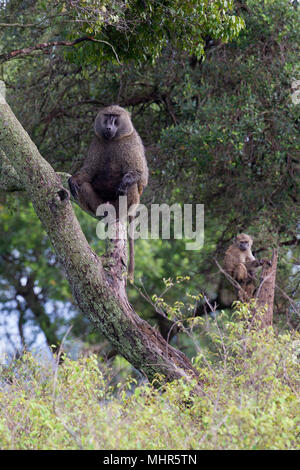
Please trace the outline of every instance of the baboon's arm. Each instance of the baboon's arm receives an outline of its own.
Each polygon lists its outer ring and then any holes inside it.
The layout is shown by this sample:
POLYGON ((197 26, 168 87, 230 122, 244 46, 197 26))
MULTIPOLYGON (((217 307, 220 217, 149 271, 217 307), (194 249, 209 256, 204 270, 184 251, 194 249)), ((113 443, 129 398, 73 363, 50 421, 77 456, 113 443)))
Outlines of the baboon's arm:
POLYGON ((78 171, 68 180, 71 193, 72 193, 73 197, 78 198, 80 188, 83 183, 91 183, 93 179, 101 170, 104 164, 103 154, 100 141, 95 136, 91 143, 86 157, 80 170, 78 171))

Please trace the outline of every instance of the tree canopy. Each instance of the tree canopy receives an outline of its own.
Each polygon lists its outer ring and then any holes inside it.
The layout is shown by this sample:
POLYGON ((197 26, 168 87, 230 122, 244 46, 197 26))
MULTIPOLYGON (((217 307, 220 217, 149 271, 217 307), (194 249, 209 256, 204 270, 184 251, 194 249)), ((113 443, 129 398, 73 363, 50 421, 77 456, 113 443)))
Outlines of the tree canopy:
MULTIPOLYGON (((144 203, 157 202, 203 203, 205 207, 205 244, 201 252, 187 252, 181 240, 138 240, 136 250, 137 288, 129 288, 130 299, 150 322, 162 321, 153 311, 153 293, 158 299, 166 288, 162 278, 175 280, 173 287, 167 289, 166 298, 173 306, 182 301, 180 315, 188 316, 192 296, 204 293, 221 308, 230 308, 227 292, 215 261, 220 261, 233 236, 241 230, 254 236, 254 249, 260 255, 269 255, 272 247, 280 247, 275 316, 278 322, 297 324, 295 313, 297 302, 299 238, 298 228, 299 214, 299 108, 292 100, 292 85, 298 75, 297 46, 299 35, 297 4, 279 0, 260 2, 157 2, 149 1, 107 2, 79 1, 53 2, 11 1, 1 4, 1 38, 0 45, 1 77, 7 85, 7 101, 44 156, 57 171, 73 172, 85 155, 92 135, 92 122, 99 106, 117 102, 131 111, 133 120, 145 143, 150 170, 150 184, 143 198, 144 203)), ((5 326, 8 312, 18 320, 16 334, 25 343, 33 340, 37 331, 43 331, 50 345, 62 337, 70 316, 74 324, 72 334, 98 343, 99 337, 84 319, 78 316, 68 285, 30 204, 21 192, 18 198, 8 194, 1 207, 1 293, 5 326)), ((105 247, 95 238, 95 227, 86 215, 77 210, 78 217, 93 248, 100 254, 105 247)), ((176 339, 185 347, 190 351, 184 339, 176 339)))

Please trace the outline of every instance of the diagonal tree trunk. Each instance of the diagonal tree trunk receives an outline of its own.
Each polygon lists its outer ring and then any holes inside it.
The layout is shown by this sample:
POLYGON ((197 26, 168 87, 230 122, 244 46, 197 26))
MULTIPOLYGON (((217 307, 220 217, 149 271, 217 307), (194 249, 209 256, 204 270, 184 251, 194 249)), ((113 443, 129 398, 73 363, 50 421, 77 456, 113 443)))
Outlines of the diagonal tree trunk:
MULTIPOLYGON (((138 316, 129 303, 126 294, 124 273, 126 265, 126 239, 111 240, 104 261, 95 254, 88 244, 72 208, 69 191, 64 187, 60 178, 49 164, 39 153, 37 148, 12 112, 2 95, 0 95, 0 160, 2 155, 6 168, 4 178, 7 188, 15 187, 24 188, 31 199, 33 206, 49 237, 59 260, 64 268, 74 296, 82 312, 106 337, 115 349, 135 367, 141 371, 152 381, 157 374, 167 381, 182 378, 196 378, 198 374, 187 357, 182 353, 169 345, 158 332, 138 316), (8 161, 12 167, 9 171, 8 161)), ((126 228, 118 222, 117 231, 123 232, 126 228)))

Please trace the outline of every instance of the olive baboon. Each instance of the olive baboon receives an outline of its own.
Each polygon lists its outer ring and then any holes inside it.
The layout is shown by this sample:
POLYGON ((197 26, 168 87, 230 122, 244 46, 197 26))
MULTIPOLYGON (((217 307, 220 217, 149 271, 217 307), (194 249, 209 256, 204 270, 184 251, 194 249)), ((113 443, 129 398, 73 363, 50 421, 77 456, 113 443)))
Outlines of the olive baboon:
MULTIPOLYGON (((90 145, 87 156, 81 169, 69 179, 69 184, 72 195, 83 209, 95 215, 99 205, 107 202, 115 206, 117 218, 119 217, 119 196, 123 195, 127 196, 127 208, 139 203, 141 194, 148 182, 148 169, 142 142, 131 121, 130 114, 124 109, 115 105, 101 109, 98 113, 94 123, 95 135, 90 145)), ((130 236, 130 255, 128 271, 129 278, 133 279, 134 267, 134 240, 130 236)), ((134 214, 130 213, 129 221, 133 220, 134 214)))
POLYGON ((244 302, 248 300, 254 296, 255 286, 255 270, 265 261, 258 261, 253 255, 251 249, 253 242, 252 238, 248 235, 243 233, 237 236, 233 244, 228 249, 225 254, 224 263, 224 269, 231 277, 239 283, 240 288, 237 289, 238 299, 244 302))

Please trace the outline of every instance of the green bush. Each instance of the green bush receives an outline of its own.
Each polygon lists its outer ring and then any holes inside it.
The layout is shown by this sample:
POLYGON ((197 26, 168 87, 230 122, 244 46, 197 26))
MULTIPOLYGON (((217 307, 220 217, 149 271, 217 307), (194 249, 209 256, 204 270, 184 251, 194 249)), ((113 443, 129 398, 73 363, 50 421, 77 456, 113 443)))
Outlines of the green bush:
POLYGON ((298 445, 297 415, 299 416, 298 389, 300 336, 296 333, 286 333, 276 334, 272 329, 263 330, 254 326, 244 317, 248 315, 248 309, 241 306, 234 321, 230 321, 225 317, 215 321, 205 319, 205 330, 211 344, 195 358, 194 363, 200 374, 200 392, 195 393, 196 384, 181 381, 157 387, 148 383, 138 384, 131 376, 114 386, 114 369, 104 371, 104 366, 95 355, 75 361, 65 357, 61 365, 52 367, 27 353, 8 367, 3 367, 0 391, 0 444, 2 449, 215 449, 296 449, 298 445))

